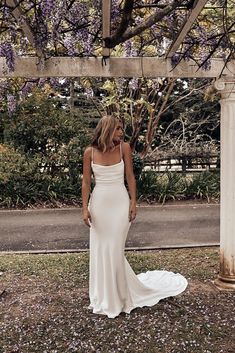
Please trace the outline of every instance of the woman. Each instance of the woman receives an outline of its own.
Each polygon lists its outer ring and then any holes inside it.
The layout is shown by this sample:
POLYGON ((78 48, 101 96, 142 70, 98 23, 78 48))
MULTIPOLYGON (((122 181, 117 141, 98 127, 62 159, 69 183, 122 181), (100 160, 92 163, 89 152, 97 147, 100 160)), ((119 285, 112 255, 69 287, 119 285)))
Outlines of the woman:
POLYGON ((182 275, 164 271, 149 271, 135 275, 124 255, 125 242, 129 228, 136 215, 136 185, 133 171, 131 150, 129 144, 122 141, 123 137, 123 126, 121 122, 112 116, 106 116, 101 118, 96 128, 91 145, 87 147, 84 153, 83 168, 82 198, 83 202, 83 218, 86 225, 90 227, 90 243, 89 286, 90 308, 94 313, 107 315, 111 319, 123 312, 130 313, 135 307, 151 306, 157 303, 161 299, 181 293, 187 286, 187 281, 182 275), (95 181, 95 186, 90 196, 91 177, 93 171, 95 181), (124 174, 128 185, 128 193, 124 183, 124 174))

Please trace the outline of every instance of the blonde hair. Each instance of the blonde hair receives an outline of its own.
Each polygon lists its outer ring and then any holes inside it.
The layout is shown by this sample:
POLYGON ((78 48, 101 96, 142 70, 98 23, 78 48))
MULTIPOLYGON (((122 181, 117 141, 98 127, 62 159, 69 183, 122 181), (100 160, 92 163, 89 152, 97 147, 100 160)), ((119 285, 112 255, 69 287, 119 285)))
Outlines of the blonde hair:
POLYGON ((114 148, 113 137, 115 133, 116 128, 119 123, 123 123, 121 121, 113 116, 109 115, 105 116, 103 116, 99 121, 96 127, 93 138, 91 142, 91 145, 96 147, 103 152, 110 150, 114 148))

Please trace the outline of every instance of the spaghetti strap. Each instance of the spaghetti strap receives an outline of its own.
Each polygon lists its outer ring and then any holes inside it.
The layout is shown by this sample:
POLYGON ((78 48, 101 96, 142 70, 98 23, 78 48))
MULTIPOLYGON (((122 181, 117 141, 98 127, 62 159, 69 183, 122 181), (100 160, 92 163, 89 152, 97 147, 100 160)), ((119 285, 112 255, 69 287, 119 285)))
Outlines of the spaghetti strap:
POLYGON ((91 155, 91 159, 92 163, 93 161, 94 157, 93 159, 94 154, 93 147, 90 148, 92 149, 91 155))
POLYGON ((122 142, 120 142, 120 153, 121 161, 123 157, 122 154, 122 142))

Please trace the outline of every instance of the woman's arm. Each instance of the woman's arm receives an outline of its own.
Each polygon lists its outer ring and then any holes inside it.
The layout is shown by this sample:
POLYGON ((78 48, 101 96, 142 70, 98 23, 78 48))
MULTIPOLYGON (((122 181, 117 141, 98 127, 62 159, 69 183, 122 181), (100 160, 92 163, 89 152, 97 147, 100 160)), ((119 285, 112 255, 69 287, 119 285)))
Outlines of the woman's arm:
POLYGON ((83 160, 83 169, 82 188, 82 195, 83 215, 83 219, 86 225, 90 227, 91 217, 90 213, 88 209, 88 203, 90 194, 91 184, 91 147, 87 147, 84 153, 83 160))
POLYGON ((128 184, 128 188, 130 196, 130 203, 129 216, 129 220, 132 221, 135 219, 136 215, 136 182, 133 170, 132 153, 131 149, 129 144, 125 142, 124 144, 123 142, 123 157, 125 164, 125 171, 126 179, 128 184))

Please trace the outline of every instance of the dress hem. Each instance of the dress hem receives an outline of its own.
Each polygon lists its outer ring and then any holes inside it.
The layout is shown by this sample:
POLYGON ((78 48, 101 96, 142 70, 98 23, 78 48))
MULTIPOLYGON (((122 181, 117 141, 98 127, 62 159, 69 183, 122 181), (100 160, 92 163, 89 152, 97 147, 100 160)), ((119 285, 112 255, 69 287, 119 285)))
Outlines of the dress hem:
POLYGON ((149 307, 153 306, 157 304, 162 300, 168 298, 172 296, 176 296, 184 292, 188 285, 188 283, 186 279, 185 282, 184 287, 174 293, 173 293, 170 295, 164 296, 157 299, 151 300, 150 299, 149 303, 140 304, 135 304, 129 308, 127 309, 122 310, 115 314, 110 314, 104 311, 102 310, 104 309, 96 309, 91 303, 87 308, 87 309, 92 310, 94 315, 95 314, 105 315, 109 318, 115 318, 121 314, 122 313, 130 314, 132 310, 136 309, 137 308, 149 307))

